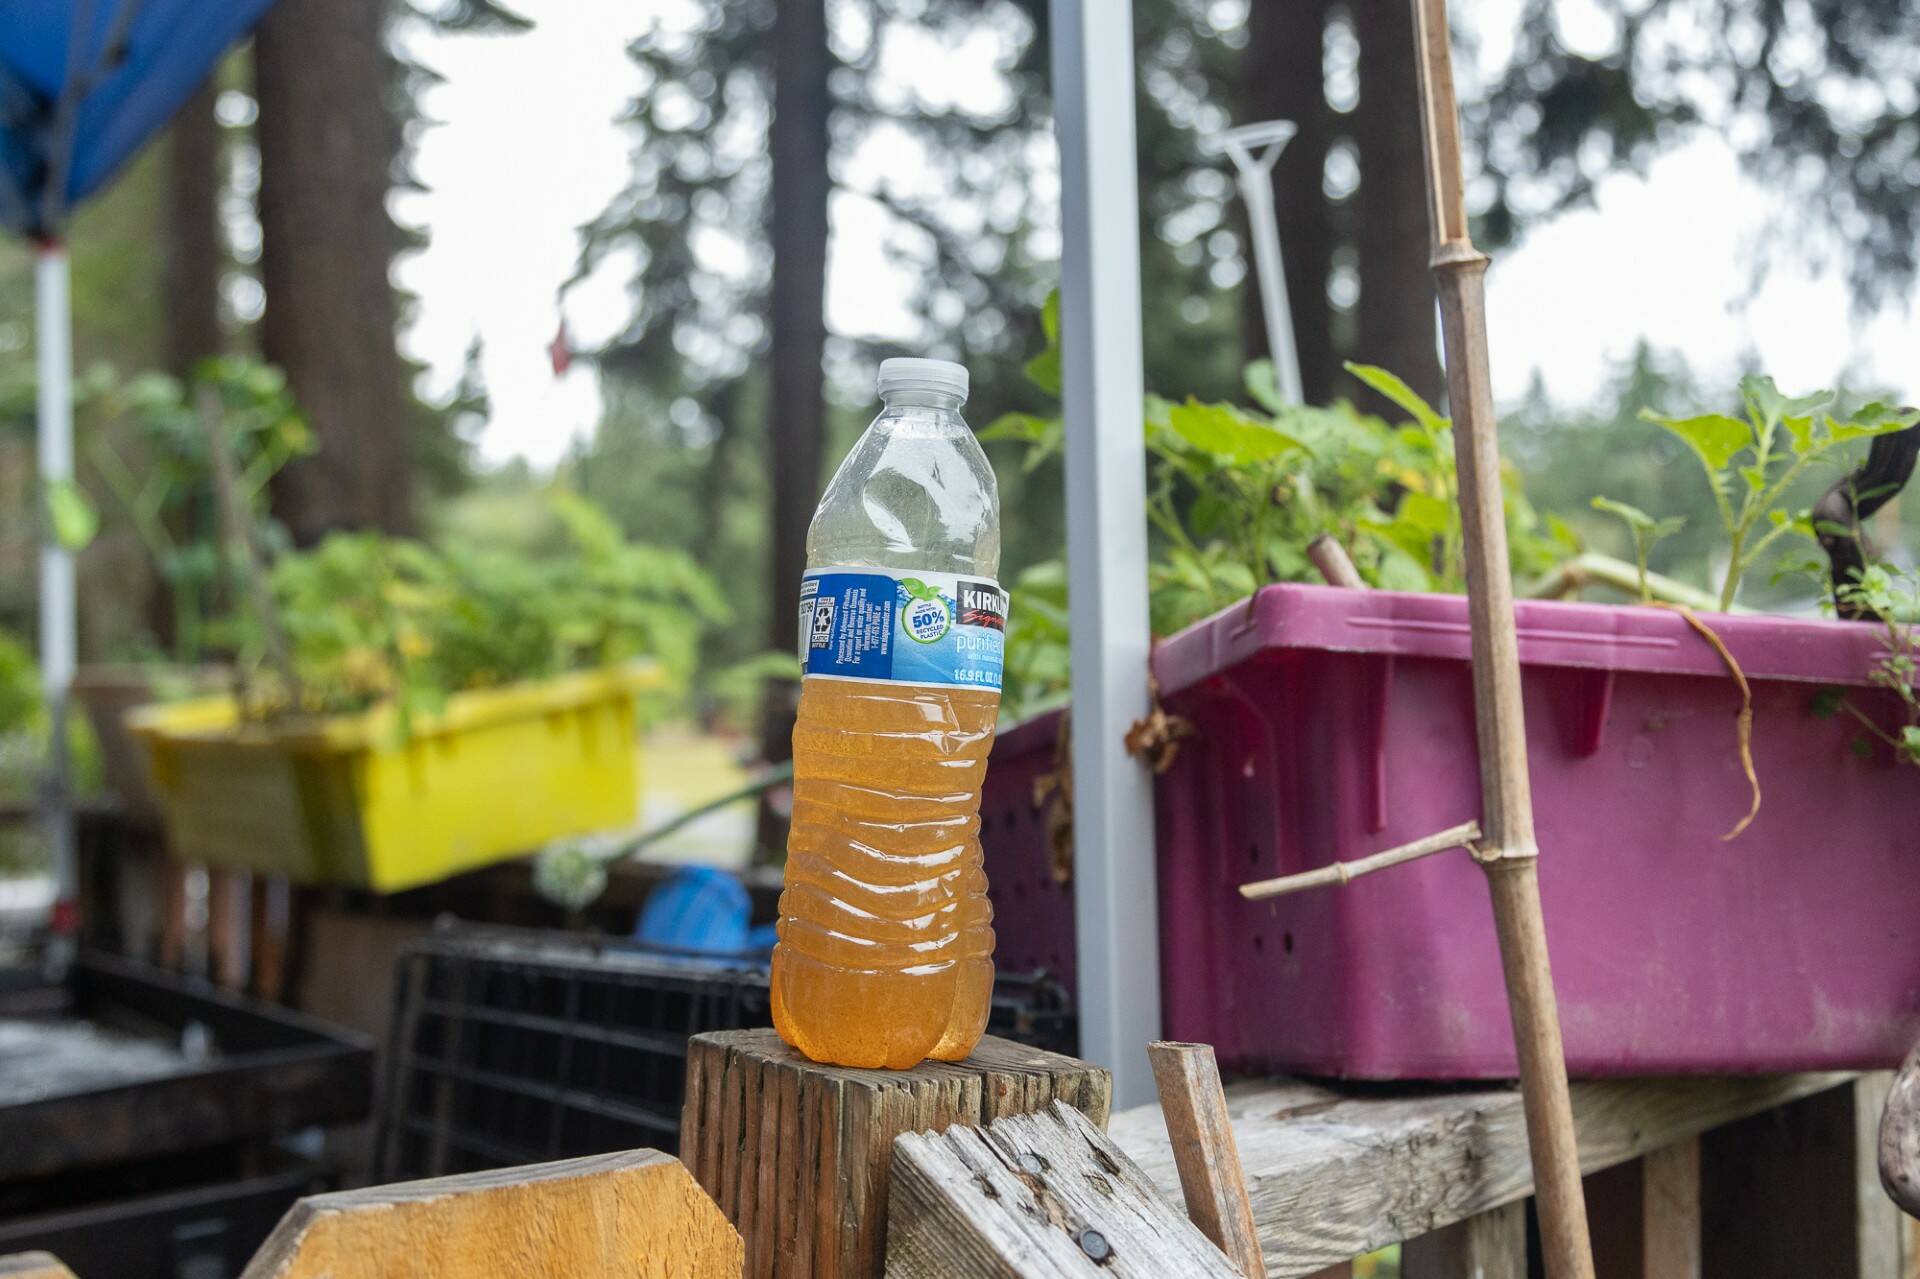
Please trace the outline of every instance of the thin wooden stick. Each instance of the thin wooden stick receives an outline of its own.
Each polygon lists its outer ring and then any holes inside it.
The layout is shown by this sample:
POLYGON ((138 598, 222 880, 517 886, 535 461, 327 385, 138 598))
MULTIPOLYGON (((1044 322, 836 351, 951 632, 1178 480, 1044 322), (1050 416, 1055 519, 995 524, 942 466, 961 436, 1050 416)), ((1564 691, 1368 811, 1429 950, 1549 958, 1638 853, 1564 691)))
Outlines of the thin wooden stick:
POLYGON ((1213 1051, 1210 1045, 1155 1041, 1147 1048, 1189 1218, 1227 1257, 1246 1279, 1265 1279, 1267 1274, 1213 1051))
POLYGON ((1346 549, 1330 534, 1322 532, 1307 545, 1306 556, 1329 585, 1355 589, 1365 589, 1365 584, 1346 549))
POLYGON ((1448 850, 1475 845, 1482 835, 1479 823, 1471 821, 1412 842, 1350 861, 1338 862, 1314 870, 1281 877, 1244 883, 1238 888, 1242 897, 1251 900, 1267 899, 1334 884, 1343 885, 1358 877, 1448 850))
POLYGON ((1411 0, 1416 30, 1434 269, 1441 307, 1465 548, 1485 840, 1477 855, 1488 876, 1514 1031, 1548 1279, 1593 1279, 1594 1269, 1560 1029, 1541 908, 1515 623, 1486 326, 1484 280, 1488 260, 1471 242, 1465 204, 1458 110, 1453 81, 1446 0, 1411 0))

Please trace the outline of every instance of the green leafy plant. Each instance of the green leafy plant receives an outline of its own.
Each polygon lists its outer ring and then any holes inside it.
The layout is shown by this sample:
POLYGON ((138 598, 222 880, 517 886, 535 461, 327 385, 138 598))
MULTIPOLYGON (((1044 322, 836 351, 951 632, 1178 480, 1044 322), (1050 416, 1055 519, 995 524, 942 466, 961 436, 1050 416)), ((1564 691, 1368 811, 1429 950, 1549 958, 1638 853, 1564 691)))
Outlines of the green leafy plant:
MULTIPOLYGON (((1450 423, 1394 375, 1370 366, 1349 365, 1354 376, 1404 412, 1398 423, 1342 402, 1326 408, 1283 404, 1270 363, 1250 365, 1244 378, 1251 406, 1145 397, 1141 414, 1148 466, 1146 514, 1152 533, 1148 578, 1152 629, 1167 635, 1275 582, 1320 580, 1304 551, 1317 535, 1328 532, 1346 546, 1370 585, 1400 590, 1461 590, 1465 582, 1450 423)), ((1057 560, 1027 568, 1014 582, 1009 622, 1004 703, 1014 717, 1060 699, 1069 679, 1066 570, 1057 560)), ((1507 510, 1515 572, 1540 574, 1576 548, 1571 532, 1557 521, 1539 519, 1509 475, 1507 510)), ((1060 454, 1065 430, 1059 417, 1009 413, 980 432, 982 439, 1020 442, 1029 470, 1060 454)), ((1049 347, 1026 366, 1029 377, 1044 391, 1058 392, 1058 317, 1052 302, 1042 319, 1049 347)))
POLYGON ((1920 766, 1920 633, 1916 632, 1916 619, 1920 619, 1920 574, 1875 563, 1860 573, 1856 581, 1838 586, 1836 594, 1841 603, 1853 605, 1864 614, 1882 619, 1885 647, 1870 676, 1874 684, 1891 692, 1900 708, 1901 721, 1891 726, 1882 725, 1859 707, 1841 690, 1825 689, 1815 698, 1814 711, 1826 718, 1845 712, 1858 722, 1862 733, 1854 739, 1853 750, 1863 756, 1873 755, 1876 741, 1891 749, 1897 759, 1920 766))
POLYGON ((543 550, 452 541, 437 545, 365 532, 333 534, 310 551, 282 554, 270 573, 275 612, 288 644, 291 672, 269 669, 262 625, 244 613, 227 620, 227 633, 240 651, 256 696, 247 711, 256 718, 350 712, 390 703, 400 714, 403 731, 415 714, 436 712, 452 694, 649 657, 661 664, 669 692, 683 695, 700 660, 702 636, 731 612, 718 586, 690 557, 679 551, 630 541, 605 513, 577 496, 562 493, 552 499, 565 543, 543 550))
POLYGON ((201 659, 208 616, 217 611, 224 561, 217 526, 206 421, 195 401, 200 386, 213 389, 235 461, 237 497, 247 505, 270 546, 285 546, 285 537, 266 515, 268 483, 289 461, 315 452, 314 437, 278 368, 237 356, 203 361, 190 384, 160 373, 145 373, 122 382, 110 378, 94 392, 105 415, 131 431, 96 431, 88 457, 129 521, 168 591, 175 658, 186 663, 201 659))
POLYGON ((1744 418, 1712 413, 1676 419, 1647 411, 1641 416, 1668 431, 1698 459, 1706 475, 1728 543, 1728 560, 1718 599, 1722 612, 1732 608, 1744 576, 1777 541, 1790 534, 1813 535, 1809 512, 1787 510, 1783 505, 1793 484, 1822 459, 1848 443, 1903 429, 1920 420, 1920 413, 1872 403, 1842 414, 1833 391, 1821 391, 1799 397, 1784 396, 1770 377, 1750 376, 1740 382, 1744 418))
POLYGON ((1652 547, 1665 538, 1678 532, 1685 524, 1684 518, 1675 517, 1656 519, 1635 506, 1603 497, 1592 498, 1593 509, 1617 516, 1627 526, 1633 543, 1640 601, 1644 604, 1653 602, 1649 571, 1649 558, 1652 547))

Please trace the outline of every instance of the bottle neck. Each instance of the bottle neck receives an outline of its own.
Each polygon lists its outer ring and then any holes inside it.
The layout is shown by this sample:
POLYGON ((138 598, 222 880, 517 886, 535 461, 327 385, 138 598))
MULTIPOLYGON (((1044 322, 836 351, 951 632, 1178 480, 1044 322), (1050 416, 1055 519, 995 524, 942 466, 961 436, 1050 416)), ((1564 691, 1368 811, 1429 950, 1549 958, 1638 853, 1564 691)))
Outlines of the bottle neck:
POLYGON ((928 390, 902 388, 889 391, 882 398, 883 409, 926 408, 959 413, 965 402, 964 397, 954 394, 928 390))

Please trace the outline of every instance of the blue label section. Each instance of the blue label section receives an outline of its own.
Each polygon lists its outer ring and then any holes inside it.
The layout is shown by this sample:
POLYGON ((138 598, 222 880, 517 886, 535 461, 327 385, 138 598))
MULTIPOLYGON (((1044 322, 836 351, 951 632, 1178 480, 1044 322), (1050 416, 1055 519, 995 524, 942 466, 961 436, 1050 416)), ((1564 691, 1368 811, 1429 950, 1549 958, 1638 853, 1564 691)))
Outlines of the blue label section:
POLYGON ((865 568, 829 568, 809 571, 803 580, 799 613, 800 659, 806 676, 951 687, 1002 688, 1007 595, 993 580, 940 573, 895 571, 865 568))

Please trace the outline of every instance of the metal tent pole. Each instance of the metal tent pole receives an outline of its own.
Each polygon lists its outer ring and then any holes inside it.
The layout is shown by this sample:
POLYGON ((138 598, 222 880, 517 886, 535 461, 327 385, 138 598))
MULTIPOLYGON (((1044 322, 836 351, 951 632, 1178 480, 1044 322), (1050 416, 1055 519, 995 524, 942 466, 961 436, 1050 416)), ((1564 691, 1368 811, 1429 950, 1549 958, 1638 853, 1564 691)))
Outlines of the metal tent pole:
POLYGON ((1273 172, 1282 151, 1297 133, 1297 127, 1289 121, 1272 121, 1241 126, 1207 141, 1205 150, 1227 153, 1236 168, 1236 182, 1248 212, 1256 276, 1280 398, 1288 404, 1302 404, 1304 396, 1274 201, 1273 172))
POLYGON ((1113 1070, 1116 1105, 1144 1104, 1156 1096, 1144 1047, 1159 1038, 1160 984, 1152 781, 1147 769, 1126 754, 1123 736, 1148 709, 1147 666, 1151 645, 1146 582, 1145 459, 1142 435, 1143 371, 1132 0, 1051 0, 1054 104, 1061 157, 1063 231, 1061 320, 1071 638, 1075 887, 1081 1054, 1113 1070))
MULTIPOLYGON (((77 887, 66 731, 68 695, 76 664, 76 595, 74 555, 58 541, 51 520, 44 515, 40 559, 39 652, 43 690, 49 725, 49 764, 42 805, 61 902, 73 902, 77 887)), ((72 360, 69 303, 69 261, 64 246, 51 241, 39 247, 36 257, 37 452, 43 502, 57 489, 71 483, 73 473, 72 360)))

